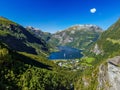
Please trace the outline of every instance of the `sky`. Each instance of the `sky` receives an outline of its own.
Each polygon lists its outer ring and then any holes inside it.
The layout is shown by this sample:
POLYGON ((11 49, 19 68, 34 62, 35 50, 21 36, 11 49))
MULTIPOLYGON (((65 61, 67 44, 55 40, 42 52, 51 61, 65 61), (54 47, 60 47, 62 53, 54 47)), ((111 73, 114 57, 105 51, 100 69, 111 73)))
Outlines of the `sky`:
POLYGON ((0 16, 3 16, 24 26, 24 27, 28 26, 32 26, 36 28, 40 28, 42 31, 49 32, 53 33, 59 31, 59 30, 63 30, 71 26, 78 24, 94 24, 99 26, 103 29, 106 30, 106 29, 120 18, 120 0, 0 0, 0 16))

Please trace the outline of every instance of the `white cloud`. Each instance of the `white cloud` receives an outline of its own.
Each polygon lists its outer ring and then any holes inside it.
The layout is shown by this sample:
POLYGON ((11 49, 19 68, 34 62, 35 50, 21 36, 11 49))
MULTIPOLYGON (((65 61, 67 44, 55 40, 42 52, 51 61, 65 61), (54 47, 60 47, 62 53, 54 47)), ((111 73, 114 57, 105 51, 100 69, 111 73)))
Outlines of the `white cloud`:
POLYGON ((92 13, 95 13, 96 12, 96 8, 94 8, 90 9, 91 14, 92 13))

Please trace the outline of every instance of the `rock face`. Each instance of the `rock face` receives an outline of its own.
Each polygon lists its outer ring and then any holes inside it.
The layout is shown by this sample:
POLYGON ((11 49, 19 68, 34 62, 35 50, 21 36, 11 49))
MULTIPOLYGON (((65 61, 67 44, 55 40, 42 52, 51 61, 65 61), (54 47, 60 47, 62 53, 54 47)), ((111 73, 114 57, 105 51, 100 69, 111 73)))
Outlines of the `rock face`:
POLYGON ((119 64, 120 66, 120 56, 116 56, 118 57, 115 57, 109 60, 108 67, 108 75, 109 79, 110 89, 108 90, 120 90, 120 69, 119 64))
POLYGON ((114 65, 119 66, 120 64, 120 56, 116 56, 118 57, 115 57, 109 60, 109 64, 110 63, 114 65))
POLYGON ((102 90, 100 89, 107 90, 120 90, 120 66, 119 68, 120 62, 120 56, 117 56, 113 58, 108 60, 108 61, 107 65, 100 65, 99 70, 98 83, 99 83, 98 88, 98 90, 102 90))
POLYGON ((102 53, 102 52, 99 47, 98 44, 95 44, 94 49, 91 51, 97 55, 102 53))
POLYGON ((110 86, 109 90, 120 90, 120 67, 116 67, 116 66, 109 63, 108 66, 108 73, 109 77, 108 75, 109 79, 109 82, 110 86))
POLYGON ((107 66, 106 66, 102 64, 101 64, 99 68, 98 81, 99 84, 98 85, 97 90, 101 90, 101 89, 105 90, 109 90, 107 83, 108 79, 107 68, 107 66))

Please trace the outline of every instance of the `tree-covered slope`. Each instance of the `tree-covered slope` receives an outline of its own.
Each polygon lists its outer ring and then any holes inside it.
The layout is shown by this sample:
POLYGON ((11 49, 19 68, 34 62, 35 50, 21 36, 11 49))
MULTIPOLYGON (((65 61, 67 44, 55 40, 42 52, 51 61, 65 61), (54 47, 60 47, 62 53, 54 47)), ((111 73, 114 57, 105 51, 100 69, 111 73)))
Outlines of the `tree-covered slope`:
POLYGON ((69 28, 62 31, 60 31, 52 35, 51 39, 49 41, 52 45, 56 46, 61 45, 69 46, 81 49, 84 49, 91 45, 91 44, 97 40, 99 36, 102 32, 102 29, 95 25, 74 25, 76 26, 69 27, 69 28))
POLYGON ((0 18, 0 41, 1 41, 7 44, 9 47, 10 48, 14 50, 16 50, 21 52, 25 52, 35 54, 41 54, 49 52, 49 47, 47 43, 42 39, 39 37, 34 36, 32 33, 28 32, 25 28, 18 24, 5 18, 1 17, 0 18))

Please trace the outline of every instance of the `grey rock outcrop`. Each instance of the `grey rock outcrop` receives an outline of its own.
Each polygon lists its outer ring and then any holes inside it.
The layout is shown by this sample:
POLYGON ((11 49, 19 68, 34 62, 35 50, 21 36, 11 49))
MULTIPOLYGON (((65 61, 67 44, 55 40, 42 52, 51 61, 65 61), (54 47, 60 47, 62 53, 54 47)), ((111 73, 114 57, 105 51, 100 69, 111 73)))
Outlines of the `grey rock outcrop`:
POLYGON ((101 54, 102 52, 99 47, 98 44, 95 44, 94 49, 91 51, 97 55, 101 54))
POLYGON ((98 81, 99 85, 98 83, 98 87, 97 90, 102 90, 100 89, 105 90, 120 90, 120 66, 119 68, 120 62, 120 56, 117 56, 108 60, 107 64, 101 64, 99 68, 98 81))
POLYGON ((120 90, 120 66, 119 68, 120 62, 120 56, 116 56, 118 57, 115 57, 109 60, 108 65, 108 71, 109 83, 110 87, 109 90, 120 90))

